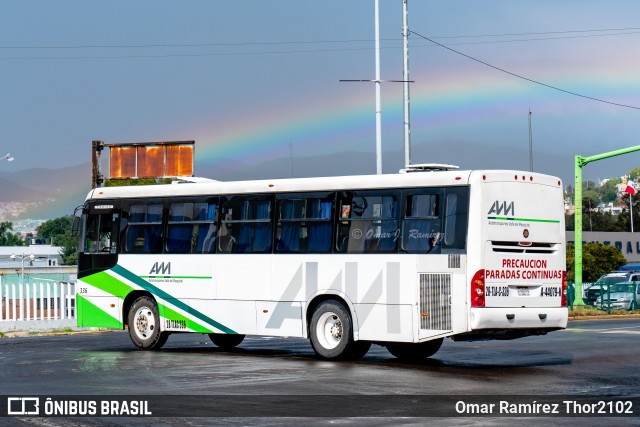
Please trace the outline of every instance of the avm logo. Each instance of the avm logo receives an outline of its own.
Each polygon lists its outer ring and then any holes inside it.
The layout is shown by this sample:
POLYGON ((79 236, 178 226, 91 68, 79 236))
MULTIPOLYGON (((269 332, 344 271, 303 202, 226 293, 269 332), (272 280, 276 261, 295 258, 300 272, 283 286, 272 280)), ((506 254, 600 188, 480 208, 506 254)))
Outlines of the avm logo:
POLYGON ((152 267, 149 273, 149 275, 170 275, 171 273, 171 264, 170 262, 164 263, 166 262, 156 262, 152 267))
POLYGON ((491 207, 488 213, 489 215, 494 214, 497 216, 501 216, 502 215, 507 216, 510 214, 514 216, 515 212, 514 201, 509 202, 505 201, 501 202, 496 200, 491 207))

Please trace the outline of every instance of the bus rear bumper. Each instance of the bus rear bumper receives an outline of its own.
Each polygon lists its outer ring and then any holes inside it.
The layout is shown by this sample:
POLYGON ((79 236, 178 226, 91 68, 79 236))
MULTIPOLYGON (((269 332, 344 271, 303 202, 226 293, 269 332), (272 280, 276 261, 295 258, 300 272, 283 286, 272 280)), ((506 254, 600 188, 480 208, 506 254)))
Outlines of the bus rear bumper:
POLYGON ((568 311, 566 307, 543 307, 539 308, 472 308, 470 312, 470 332, 451 337, 456 340, 514 339, 532 335, 542 335, 552 331, 566 328, 568 319, 568 311))

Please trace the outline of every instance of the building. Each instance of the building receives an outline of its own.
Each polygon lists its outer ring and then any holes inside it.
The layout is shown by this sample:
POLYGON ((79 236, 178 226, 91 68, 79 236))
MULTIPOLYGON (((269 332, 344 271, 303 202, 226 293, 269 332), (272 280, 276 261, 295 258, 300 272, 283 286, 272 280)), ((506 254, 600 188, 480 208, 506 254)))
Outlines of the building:
POLYGON ((62 265, 63 261, 62 257, 60 253, 62 248, 58 246, 44 245, 32 245, 28 246, 0 246, 0 268, 45 267, 52 267, 62 265))
MULTIPOLYGON (((640 262, 640 233, 624 232, 596 232, 582 231, 583 243, 597 242, 613 246, 619 249, 628 262, 640 262)), ((568 244, 573 244, 575 240, 573 231, 566 231, 566 239, 568 244)))

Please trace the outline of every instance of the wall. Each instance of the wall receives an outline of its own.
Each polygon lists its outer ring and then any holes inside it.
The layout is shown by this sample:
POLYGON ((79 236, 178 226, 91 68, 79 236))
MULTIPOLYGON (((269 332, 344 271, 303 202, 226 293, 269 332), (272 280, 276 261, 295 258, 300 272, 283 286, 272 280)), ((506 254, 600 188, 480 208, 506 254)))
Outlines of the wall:
MULTIPOLYGON (((618 248, 629 262, 640 262, 640 232, 636 233, 626 232, 595 232, 583 231, 583 243, 594 242, 598 242, 613 246, 618 248)), ((566 231, 566 237, 567 243, 574 243, 574 231, 566 231)))

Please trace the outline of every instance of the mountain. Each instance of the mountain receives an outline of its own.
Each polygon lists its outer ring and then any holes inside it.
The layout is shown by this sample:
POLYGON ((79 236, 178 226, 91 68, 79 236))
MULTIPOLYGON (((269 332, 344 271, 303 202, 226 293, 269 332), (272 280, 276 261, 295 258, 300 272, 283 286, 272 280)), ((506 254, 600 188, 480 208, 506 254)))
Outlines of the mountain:
MULTIPOLYGON (((294 177, 335 176, 363 174, 375 174, 375 154, 371 152, 348 151, 334 154, 274 159, 255 164, 247 164, 240 161, 220 161, 212 164, 200 165, 196 162, 196 175, 224 181, 231 180, 273 179, 294 177)), ((457 141, 446 141, 436 144, 414 144, 411 157, 412 164, 427 163, 439 163, 456 165, 463 169, 506 169, 529 170, 529 150, 512 147, 500 147, 487 144, 475 144, 457 141)), ((572 184, 573 172, 573 163, 570 156, 553 153, 534 153, 534 171, 559 176, 567 184, 572 184)), ((404 152, 400 150, 383 152, 383 173, 396 173, 404 167, 404 152)))
MULTIPOLYGON (((0 172, 0 202, 32 202, 27 211, 20 214, 21 218, 49 219, 72 213, 75 207, 82 204, 91 186, 91 163, 84 163, 79 165, 57 169, 36 168, 14 172, 0 172)), ((331 154, 266 160, 258 163, 250 163, 240 160, 220 160, 204 164, 196 160, 195 175, 224 181, 301 177, 375 174, 375 157, 372 144, 371 152, 349 151, 331 154)), ((529 155, 526 145, 501 146, 450 140, 427 144, 413 144, 412 163, 441 163, 457 165, 462 169, 504 169, 529 170, 529 155)), ((573 185, 574 169, 573 155, 558 153, 534 152, 534 171, 561 177, 565 185, 573 185)), ((621 176, 632 169, 633 157, 621 156, 616 159, 589 164, 585 170, 585 178, 621 176)), ((384 152, 383 173, 395 173, 404 166, 404 154, 402 150, 384 152)))
POLYGON ((18 219, 23 218, 30 218, 49 219, 72 213, 74 207, 82 203, 91 186, 91 167, 89 163, 56 169, 46 168, 35 168, 12 172, 0 172, 0 204, 12 203, 23 205, 26 210, 16 215, 18 219))

